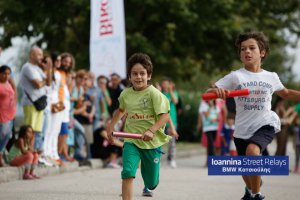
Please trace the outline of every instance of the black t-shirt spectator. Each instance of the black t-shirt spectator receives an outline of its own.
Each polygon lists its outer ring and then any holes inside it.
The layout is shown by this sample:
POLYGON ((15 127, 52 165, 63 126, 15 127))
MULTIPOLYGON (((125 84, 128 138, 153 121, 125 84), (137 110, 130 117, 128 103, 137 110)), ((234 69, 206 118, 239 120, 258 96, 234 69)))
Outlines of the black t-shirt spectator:
POLYGON ((109 87, 108 89, 112 102, 111 107, 110 105, 108 109, 110 114, 112 116, 114 111, 119 108, 119 103, 118 99, 122 91, 122 87, 121 89, 120 84, 116 89, 109 87))

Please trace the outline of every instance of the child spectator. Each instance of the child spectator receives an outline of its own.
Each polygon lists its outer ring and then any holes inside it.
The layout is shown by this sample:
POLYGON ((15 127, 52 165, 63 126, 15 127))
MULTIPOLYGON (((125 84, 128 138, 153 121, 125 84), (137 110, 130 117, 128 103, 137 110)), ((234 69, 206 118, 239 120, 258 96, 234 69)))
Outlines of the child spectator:
POLYGON ((228 115, 226 121, 223 126, 221 134, 222 141, 222 145, 221 154, 224 155, 231 155, 230 150, 234 148, 231 147, 231 145, 235 145, 231 142, 233 142, 234 124, 234 116, 232 115, 228 115))
POLYGON ((207 143, 208 141, 207 148, 207 156, 214 156, 215 154, 215 150, 214 143, 216 136, 218 128, 218 115, 220 111, 216 105, 215 100, 204 102, 206 101, 202 101, 200 107, 200 111, 202 119, 202 129, 203 133, 205 133, 207 137, 207 143))
POLYGON ((171 135, 176 135, 176 137, 174 137, 169 141, 168 148, 168 162, 171 168, 175 168, 177 167, 175 159, 176 151, 176 139, 178 138, 177 129, 177 112, 176 107, 178 103, 178 94, 175 90, 173 82, 169 78, 165 77, 161 82, 161 89, 162 93, 166 96, 169 102, 170 106, 170 117, 172 121, 174 127, 170 127, 173 126, 169 123, 166 124, 166 128, 165 130, 166 134, 171 135), (171 132, 172 130, 173 134, 171 132))
POLYGON ((24 172, 23 179, 28 180, 34 179, 38 179, 39 178, 34 172, 38 162, 38 154, 34 149, 34 132, 33 128, 29 125, 23 125, 20 129, 19 136, 16 142, 15 143, 11 148, 9 152, 8 159, 9 162, 11 166, 25 166, 25 170, 24 172))

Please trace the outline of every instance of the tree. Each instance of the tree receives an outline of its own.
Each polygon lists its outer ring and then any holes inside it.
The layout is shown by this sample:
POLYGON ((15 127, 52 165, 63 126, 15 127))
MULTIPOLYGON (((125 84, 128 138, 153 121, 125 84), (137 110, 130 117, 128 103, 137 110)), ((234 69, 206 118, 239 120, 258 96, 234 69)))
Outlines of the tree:
MULTIPOLYGON (((265 62, 266 68, 279 72, 288 80, 292 77, 289 66, 284 66, 288 58, 284 49, 286 45, 295 42, 290 40, 285 33, 300 35, 299 12, 300 5, 299 1, 289 0, 272 0, 250 1, 224 0, 162 0, 158 1, 150 0, 125 0, 125 6, 127 55, 130 56, 134 52, 140 51, 148 53, 152 57, 155 68, 155 77, 166 75, 173 77, 176 81, 197 83, 199 74, 203 73, 219 75, 240 65, 236 49, 234 45, 236 36, 241 32, 251 30, 261 30, 269 37, 273 54, 265 62)), ((79 68, 89 68, 89 50, 90 2, 86 0, 71 0, 61 1, 45 0, 41 1, 27 0, 17 0, 5 1, 1 0, 0 5, 0 26, 4 27, 4 33, 0 38, 4 47, 10 45, 10 39, 15 36, 25 36, 29 37, 36 36, 42 33, 43 37, 38 44, 46 43, 49 51, 57 50, 61 52, 68 51, 74 54, 79 68)))
POLYGON ((1 19, 0 26, 4 27, 4 34, 0 37, 2 45, 5 47, 10 45, 10 39, 16 36, 26 36, 27 38, 36 37, 42 34, 43 38, 37 42, 39 46, 43 43, 47 43, 47 50, 52 51, 58 51, 63 52, 67 51, 72 53, 76 58, 79 68, 88 68, 89 58, 88 54, 89 52, 89 34, 90 12, 90 2, 85 0, 73 0, 59 1, 45 0, 41 1, 29 0, 16 0, 6 1, 2 0, 0 3, 0 17, 1 19))

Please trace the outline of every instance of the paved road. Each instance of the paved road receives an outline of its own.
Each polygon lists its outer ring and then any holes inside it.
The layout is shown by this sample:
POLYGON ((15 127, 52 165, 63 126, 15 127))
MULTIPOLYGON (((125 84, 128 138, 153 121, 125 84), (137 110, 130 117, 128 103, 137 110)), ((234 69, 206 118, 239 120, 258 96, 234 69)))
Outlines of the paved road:
MULTIPOLYGON (((14 181, 0 185, 0 200, 5 200, 9 199, 16 200, 86 200, 116 200, 120 199, 121 184, 120 175, 121 170, 117 169, 99 169, 95 170, 85 171, 64 174, 55 176, 43 177, 42 179, 33 181, 14 181)), ((195 200, 199 199, 204 200, 217 200, 215 199, 229 200, 240 199, 244 188, 240 176, 207 176, 207 168, 203 168, 204 156, 194 156, 196 157, 185 158, 178 160, 178 169, 173 169, 169 168, 164 161, 162 164, 160 184, 156 190, 152 199, 163 200, 195 200)), ((283 200, 281 199, 295 200, 299 199, 300 193, 300 174, 290 174, 290 176, 280 176, 264 177, 264 185, 262 190, 268 199, 275 200, 283 200)), ((140 173, 138 173, 134 186, 134 199, 149 199, 151 198, 141 197, 141 192, 143 185, 140 173)))

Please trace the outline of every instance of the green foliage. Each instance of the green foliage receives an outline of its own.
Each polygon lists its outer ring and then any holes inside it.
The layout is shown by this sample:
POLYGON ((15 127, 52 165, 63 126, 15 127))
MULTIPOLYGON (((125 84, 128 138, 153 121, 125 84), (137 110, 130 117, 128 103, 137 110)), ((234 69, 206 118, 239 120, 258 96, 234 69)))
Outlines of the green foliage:
MULTIPOLYGON (((195 112, 197 108, 198 97, 195 97, 196 102, 192 102, 187 91, 204 91, 210 81, 215 80, 230 71, 240 67, 239 57, 234 44, 236 36, 241 32, 252 30, 262 31, 270 38, 271 54, 264 63, 264 69, 278 72, 283 82, 289 85, 295 85, 291 71, 291 62, 285 50, 286 45, 296 45, 300 32, 300 2, 293 0, 262 0, 256 1, 218 0, 124 0, 125 10, 127 56, 135 52, 144 52, 150 55, 154 64, 154 81, 158 81, 164 75, 170 76, 177 84, 178 88, 186 88, 181 94, 192 108, 183 116, 185 122, 189 122, 185 130, 194 129, 195 112), (290 37, 291 33, 297 36, 295 40, 291 41, 290 37)), ((89 68, 90 1, 84 0, 44 0, 40 1, 34 0, 0 0, 0 27, 4 27, 4 32, 0 37, 0 45, 5 48, 11 45, 11 38, 18 36, 30 38, 42 35, 42 39, 38 41, 38 45, 47 44, 47 51, 68 51, 75 55, 77 65, 76 68, 89 68)))
POLYGON ((39 36, 42 32, 43 38, 36 43, 39 45, 46 41, 48 51, 58 51, 63 52, 68 51, 75 55, 79 68, 88 68, 89 58, 89 40, 90 6, 90 1, 82 0, 68 0, 64 1, 52 0, 45 0, 41 1, 31 0, 16 0, 6 1, 2 0, 0 3, 0 27, 4 26, 4 33, 0 38, 3 47, 10 46, 11 38, 17 36, 24 36, 28 38, 39 36))
POLYGON ((184 107, 182 115, 178 117, 178 132, 180 136, 179 139, 181 141, 186 141, 195 142, 200 140, 200 136, 198 132, 197 134, 196 127, 197 123, 198 111, 200 100, 200 94, 199 92, 187 91, 180 90, 179 92, 180 96, 182 99, 184 107))
MULTIPOLYGON (((300 5, 299 1, 289 0, 272 0, 250 1, 224 0, 161 0, 157 1, 151 0, 124 0, 125 10, 127 55, 140 51, 146 52, 152 57, 155 67, 154 76, 168 75, 178 82, 188 82, 197 83, 196 77, 201 73, 215 74, 219 75, 232 69, 238 62, 238 57, 234 44, 235 39, 238 33, 250 30, 259 30, 265 32, 269 38, 274 55, 270 65, 272 69, 279 72, 287 79, 292 78, 289 68, 284 68, 283 63, 288 60, 283 49, 289 43, 295 43, 295 41, 290 41, 284 30, 294 34, 300 35, 299 9, 300 5)), ((11 38, 15 36, 25 36, 29 38, 43 34, 43 38, 37 44, 47 43, 47 51, 69 51, 75 55, 77 63, 77 68, 88 68, 89 60, 90 1, 84 0, 68 0, 64 1, 52 0, 37 1, 33 0, 13 0, 7 1, 1 0, 0 5, 0 26, 4 28, 4 34, 0 36, 1 45, 5 47, 10 45, 11 38)))

